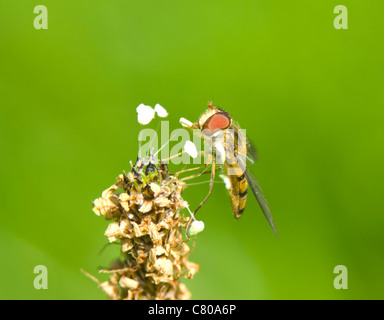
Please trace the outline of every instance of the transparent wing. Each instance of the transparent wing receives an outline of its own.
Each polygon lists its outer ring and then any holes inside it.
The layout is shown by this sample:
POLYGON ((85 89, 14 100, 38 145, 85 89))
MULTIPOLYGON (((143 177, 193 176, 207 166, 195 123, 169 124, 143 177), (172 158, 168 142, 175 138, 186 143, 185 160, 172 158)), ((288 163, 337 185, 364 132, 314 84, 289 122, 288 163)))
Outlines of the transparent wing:
POLYGON ((238 136, 238 154, 245 157, 251 165, 252 164, 257 161, 257 157, 258 158, 256 149, 250 140, 246 137, 245 133, 246 132, 241 130, 238 126, 234 126, 238 136))
POLYGON ((257 161, 258 157, 258 155, 256 149, 252 143, 248 138, 246 138, 247 158, 251 163, 252 164, 257 161))
POLYGON ((240 167, 245 174, 247 181, 261 208, 263 213, 274 232, 278 237, 278 235, 273 219, 269 206, 264 196, 260 186, 256 178, 252 172, 247 169, 246 164, 247 159, 252 165, 257 159, 257 153, 255 148, 249 139, 245 136, 245 132, 241 130, 236 123, 233 126, 237 132, 238 142, 238 146, 236 154, 235 152, 235 157, 240 167))
POLYGON ((274 222, 268 203, 264 196, 260 186, 256 178, 253 173, 249 170, 247 169, 245 172, 246 178, 252 191, 256 198, 269 224, 273 230, 276 235, 277 237, 278 235, 274 222))
POLYGON ((237 160, 245 175, 248 183, 253 193, 256 198, 263 213, 272 229, 276 235, 277 237, 278 235, 270 209, 266 199, 265 198, 260 186, 256 178, 252 172, 248 169, 246 167, 245 162, 240 158, 242 157, 237 157, 237 160))

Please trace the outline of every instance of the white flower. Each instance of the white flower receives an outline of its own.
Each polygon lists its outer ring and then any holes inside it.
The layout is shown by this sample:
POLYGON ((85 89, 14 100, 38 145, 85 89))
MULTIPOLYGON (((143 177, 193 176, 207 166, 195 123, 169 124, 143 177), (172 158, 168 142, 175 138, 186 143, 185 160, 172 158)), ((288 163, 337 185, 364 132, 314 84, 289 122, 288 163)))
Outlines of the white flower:
POLYGON ((183 127, 186 127, 191 128, 193 125, 194 124, 190 121, 184 118, 180 118, 179 122, 181 123, 183 127))
POLYGON ((189 235, 192 236, 197 234, 203 231, 205 226, 203 221, 194 220, 191 224, 188 231, 189 235))
POLYGON ((163 108, 160 104, 156 104, 154 109, 158 116, 162 118, 164 118, 168 116, 168 113, 165 108, 163 108))
POLYGON ((219 177, 224 181, 226 189, 229 190, 231 187, 231 183, 229 177, 224 174, 220 174, 219 177))
POLYGON ((185 152, 191 156, 192 158, 196 158, 198 154, 197 151, 195 144, 189 140, 185 142, 184 148, 184 152, 185 152))
POLYGON ((138 114, 138 122, 143 125, 146 125, 150 123, 151 122, 155 115, 155 111, 152 107, 142 104, 140 104, 136 109, 136 110, 138 114))

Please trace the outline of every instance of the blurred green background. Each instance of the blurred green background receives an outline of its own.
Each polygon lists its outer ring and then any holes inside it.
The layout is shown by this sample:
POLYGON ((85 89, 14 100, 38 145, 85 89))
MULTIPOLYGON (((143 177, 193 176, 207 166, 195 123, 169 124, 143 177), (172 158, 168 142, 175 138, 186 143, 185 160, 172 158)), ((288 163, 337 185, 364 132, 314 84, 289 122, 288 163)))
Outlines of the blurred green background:
MULTIPOLYGON (((225 109, 244 127, 258 149, 259 161, 253 168, 271 207, 280 237, 276 238, 262 214, 255 199, 250 197, 243 217, 237 221, 233 218, 224 186, 217 184, 208 202, 199 213, 207 228, 198 237, 191 260, 200 264, 200 270, 193 280, 186 281, 194 299, 384 299, 383 137, 384 57, 382 16, 384 9, 382 1, 238 1, 143 1, 69 0, 65 1, 1 0, 0 5, 0 237, 1 271, 0 299, 105 299, 105 294, 80 272, 80 267, 97 276, 97 267, 107 265, 117 253, 109 246, 102 255, 97 254, 107 241, 103 234, 108 222, 92 213, 92 203, 136 157, 138 126, 135 108, 141 103, 152 105, 159 103, 168 110, 172 128, 179 128, 178 119, 184 117, 193 121, 204 111, 209 100, 225 109), (340 3, 348 7, 349 30, 335 30, 333 8, 340 3), (35 30, 33 7, 40 4, 48 7, 48 30, 35 30), (33 267, 42 264, 48 267, 48 290, 35 290, 33 267), (336 290, 333 286, 335 265, 345 265, 348 269, 348 290, 336 290)), ((205 195, 209 185, 192 186, 185 191, 185 198, 195 207, 205 195)))

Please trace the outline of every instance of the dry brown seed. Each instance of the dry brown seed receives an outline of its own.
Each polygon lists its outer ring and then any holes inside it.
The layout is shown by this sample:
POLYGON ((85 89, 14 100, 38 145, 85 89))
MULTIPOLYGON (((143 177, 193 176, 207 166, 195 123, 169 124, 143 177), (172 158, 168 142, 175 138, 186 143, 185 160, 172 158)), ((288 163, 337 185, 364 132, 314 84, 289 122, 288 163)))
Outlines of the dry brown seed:
POLYGON ((148 226, 148 228, 149 234, 155 246, 156 245, 161 244, 161 237, 157 229, 156 225, 154 223, 150 222, 148 226))
MULTIPOLYGON (((166 275, 159 275, 155 273, 148 273, 147 272, 146 277, 151 277, 156 285, 160 284, 161 282, 166 283, 167 283, 173 280, 166 275)), ((161 299, 161 297, 158 298, 161 299)))
POLYGON ((154 264, 154 269, 158 271, 162 275, 166 275, 170 277, 173 276, 173 262, 165 257, 159 257, 154 264))
POLYGON ((144 195, 141 193, 136 193, 134 201, 135 201, 136 205, 141 206, 144 202, 144 195))
POLYGON ((189 300, 191 296, 191 295, 186 286, 184 283, 180 283, 178 287, 178 295, 180 300, 189 300))
POLYGON ((121 174, 115 179, 117 180, 116 185, 118 189, 119 187, 119 189, 124 187, 125 183, 124 175, 122 174, 121 174))
POLYGON ((184 263, 187 270, 187 278, 191 279, 199 269, 199 265, 195 263, 189 261, 185 261, 184 263))
POLYGON ((126 193, 121 193, 119 196, 120 203, 124 210, 127 212, 130 210, 129 206, 130 196, 126 193))
POLYGON ((160 256, 164 254, 167 254, 167 251, 161 246, 157 246, 153 248, 149 251, 149 261, 152 265, 155 264, 156 261, 158 256, 160 256))
POLYGON ((156 197, 163 192, 160 185, 159 185, 155 183, 150 183, 149 185, 154 195, 154 197, 156 197))
POLYGON ((116 205, 109 200, 102 197, 100 198, 99 198, 94 201, 94 205, 93 210, 96 214, 100 216, 101 215, 106 216, 110 213, 112 213, 112 211, 117 209, 116 205))
POLYGON ((157 198, 153 200, 154 204, 160 207, 165 207, 170 205, 171 203, 171 201, 164 196, 161 196, 157 197, 157 198))
POLYGON ((110 197, 118 188, 116 185, 112 185, 112 186, 102 192, 102 198, 106 198, 106 199, 110 197))
POLYGON ((182 247, 180 251, 180 254, 184 256, 190 253, 191 250, 188 245, 184 242, 182 243, 182 247))
POLYGON ((108 225, 107 229, 104 234, 108 237, 109 241, 112 242, 116 241, 119 235, 120 235, 120 231, 119 224, 116 222, 115 222, 108 225))
POLYGON ((139 226, 136 222, 131 221, 131 225, 133 226, 133 229, 130 230, 131 236, 129 234, 128 237, 136 237, 138 238, 142 236, 144 234, 141 231, 140 227, 139 226))
POLYGON ((119 281, 119 284, 124 288, 133 289, 137 289, 139 285, 139 282, 130 278, 126 277, 127 276, 122 276, 119 281))
POLYGON ((127 201, 127 203, 130 199, 130 195, 128 195, 128 194, 124 192, 124 193, 119 194, 120 201, 127 201))
POLYGON ((125 238, 121 240, 122 252, 126 252, 132 249, 133 247, 133 243, 131 239, 129 239, 125 238))
POLYGON ((121 235, 123 235, 127 233, 131 228, 131 224, 129 220, 128 219, 124 219, 120 221, 119 228, 121 235))
POLYGON ((119 289, 120 288, 116 285, 112 285, 109 281, 106 281, 102 283, 101 282, 100 286, 105 293, 112 299, 114 300, 118 299, 119 289))
POLYGON ((143 213, 147 213, 152 210, 153 205, 152 201, 148 200, 145 200, 141 207, 140 206, 139 211, 143 213))
POLYGON ((167 221, 162 220, 158 225, 157 223, 157 229, 160 230, 163 228, 164 229, 169 229, 170 227, 169 223, 165 222, 167 221))

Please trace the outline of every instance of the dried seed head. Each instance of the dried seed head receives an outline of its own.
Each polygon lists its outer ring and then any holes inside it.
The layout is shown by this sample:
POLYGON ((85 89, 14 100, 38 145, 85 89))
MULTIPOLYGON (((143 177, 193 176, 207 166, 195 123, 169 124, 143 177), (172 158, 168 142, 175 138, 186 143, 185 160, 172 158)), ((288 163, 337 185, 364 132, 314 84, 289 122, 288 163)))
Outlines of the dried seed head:
POLYGON ((190 295, 185 285, 179 282, 181 277, 192 278, 198 269, 198 265, 188 261, 188 255, 191 250, 183 239, 183 231, 191 220, 180 215, 180 210, 189 205, 182 198, 181 193, 185 187, 184 183, 168 173, 167 165, 157 163, 153 156, 148 161, 143 161, 139 157, 129 174, 119 174, 116 184, 105 190, 100 198, 94 201, 94 212, 98 215, 113 220, 106 229, 105 234, 110 242, 120 242, 123 259, 103 272, 112 273, 109 281, 101 283, 101 287, 111 299, 189 299, 190 295))

